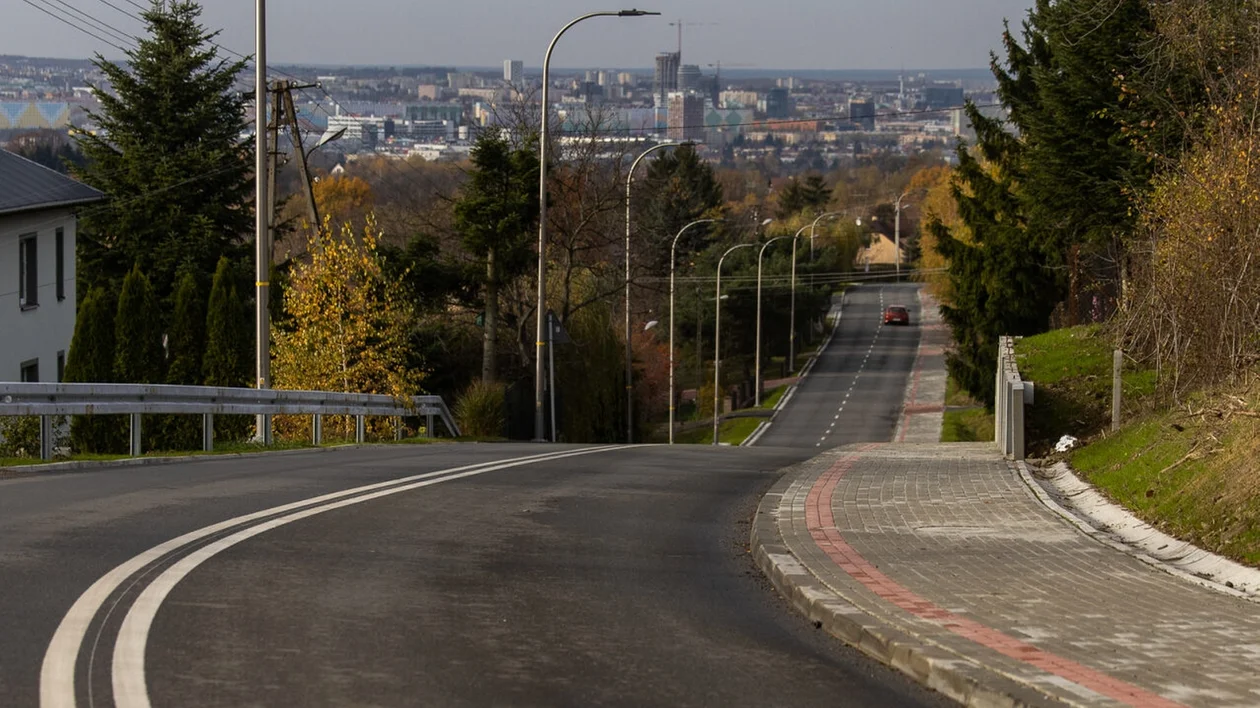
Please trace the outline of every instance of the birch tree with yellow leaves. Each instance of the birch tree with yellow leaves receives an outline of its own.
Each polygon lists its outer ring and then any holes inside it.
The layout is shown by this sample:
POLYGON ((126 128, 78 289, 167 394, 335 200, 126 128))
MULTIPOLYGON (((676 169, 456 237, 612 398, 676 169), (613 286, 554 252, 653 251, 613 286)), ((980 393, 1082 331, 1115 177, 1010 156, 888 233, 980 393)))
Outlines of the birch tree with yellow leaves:
MULTIPOLYGON (((402 280, 387 276, 378 249, 380 234, 371 216, 361 234, 356 234, 348 223, 334 236, 326 222, 320 236, 309 238, 307 255, 293 265, 290 284, 284 295, 284 308, 289 320, 285 328, 273 327, 272 350, 274 386, 283 389, 385 394, 403 398, 419 394, 423 373, 407 368, 408 335, 416 320, 415 308, 405 297, 402 280)), ((342 428, 349 435, 351 421, 338 419, 329 429, 342 428)), ((301 428, 298 420, 280 423, 280 430, 301 428)))

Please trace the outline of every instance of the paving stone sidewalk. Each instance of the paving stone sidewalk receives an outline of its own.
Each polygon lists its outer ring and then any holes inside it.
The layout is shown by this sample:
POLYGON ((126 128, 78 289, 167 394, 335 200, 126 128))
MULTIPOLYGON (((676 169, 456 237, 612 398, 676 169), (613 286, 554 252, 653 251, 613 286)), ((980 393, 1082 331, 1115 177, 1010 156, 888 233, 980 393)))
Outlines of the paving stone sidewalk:
POLYGON ((843 447, 794 468, 767 494, 754 527, 753 543, 758 562, 785 595, 829 631, 969 705, 1202 706, 1260 706, 1260 605, 1214 592, 1151 567, 1084 534, 1039 503, 1016 469, 988 444, 894 444, 843 447))

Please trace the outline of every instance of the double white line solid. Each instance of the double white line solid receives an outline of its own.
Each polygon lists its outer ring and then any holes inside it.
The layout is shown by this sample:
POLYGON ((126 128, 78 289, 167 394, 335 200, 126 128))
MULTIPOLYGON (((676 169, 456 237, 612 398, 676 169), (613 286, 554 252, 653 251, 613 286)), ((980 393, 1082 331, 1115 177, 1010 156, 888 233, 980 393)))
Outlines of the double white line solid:
POLYGON ((154 563, 210 537, 243 526, 234 532, 200 547, 175 561, 143 589, 125 616, 115 642, 111 672, 114 702, 118 708, 150 708, 146 684, 144 660, 149 631, 163 601, 180 581, 201 564, 237 544, 262 533, 325 512, 448 481, 536 463, 624 449, 624 445, 555 452, 451 468, 368 485, 303 500, 240 516, 188 533, 154 547, 117 566, 85 591, 62 619, 45 654, 40 674, 40 700, 42 708, 74 708, 76 704, 75 678, 77 661, 92 622, 114 593, 134 575, 154 563))

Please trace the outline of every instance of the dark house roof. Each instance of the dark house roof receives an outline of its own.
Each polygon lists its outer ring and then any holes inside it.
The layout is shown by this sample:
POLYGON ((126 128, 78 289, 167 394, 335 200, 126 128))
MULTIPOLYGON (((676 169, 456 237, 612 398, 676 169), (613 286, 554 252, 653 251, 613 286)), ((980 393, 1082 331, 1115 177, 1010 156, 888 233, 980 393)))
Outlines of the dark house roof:
POLYGON ((95 202, 105 199, 105 195, 100 191, 13 153, 0 149, 0 215, 37 210, 67 207, 95 202))

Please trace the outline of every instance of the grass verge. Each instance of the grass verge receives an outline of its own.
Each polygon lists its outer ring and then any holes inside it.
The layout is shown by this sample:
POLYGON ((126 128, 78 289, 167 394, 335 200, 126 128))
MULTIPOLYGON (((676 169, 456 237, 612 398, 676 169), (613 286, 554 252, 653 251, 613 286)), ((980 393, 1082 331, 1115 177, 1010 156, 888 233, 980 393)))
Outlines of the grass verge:
MULTIPOLYGON (((761 418, 735 418, 722 421, 719 430, 719 441, 733 445, 740 445, 757 428, 758 424, 767 419, 761 418)), ((707 426, 685 431, 675 434, 675 444, 712 444, 712 426, 707 426)))
POLYGON ((1159 405, 1154 371, 1137 369, 1127 360, 1122 378, 1124 424, 1119 431, 1110 431, 1112 347, 1106 336, 1093 326, 1058 330, 1019 341, 1015 347, 1022 377, 1036 383, 1034 404, 1027 410, 1027 429, 1030 455, 1068 459, 1073 468, 1108 497, 1167 534, 1246 564, 1260 567, 1260 436, 1260 385, 1200 392, 1176 406, 1159 405), (1079 438, 1084 445, 1066 455, 1054 454, 1051 447, 1064 433, 1079 438))

